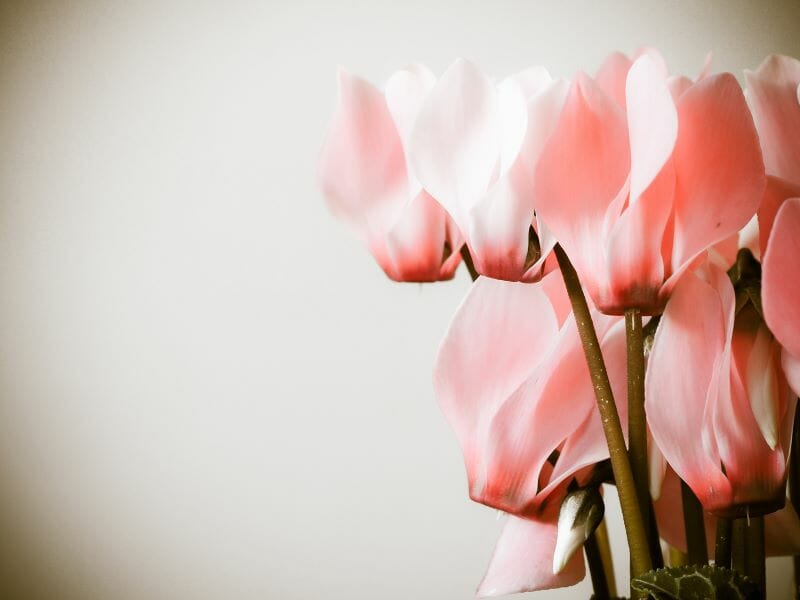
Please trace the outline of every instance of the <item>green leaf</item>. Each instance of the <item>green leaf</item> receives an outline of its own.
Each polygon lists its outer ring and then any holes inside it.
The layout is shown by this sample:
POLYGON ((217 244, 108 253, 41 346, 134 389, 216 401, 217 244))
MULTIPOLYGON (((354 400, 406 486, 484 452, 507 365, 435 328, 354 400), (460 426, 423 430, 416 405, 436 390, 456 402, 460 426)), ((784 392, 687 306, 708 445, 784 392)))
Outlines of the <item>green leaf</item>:
POLYGON ((631 587, 638 592, 647 593, 657 600, 699 600, 703 599, 720 600, 761 600, 761 593, 757 586, 749 579, 734 570, 708 565, 699 566, 694 565, 666 568, 650 571, 632 579, 631 587))

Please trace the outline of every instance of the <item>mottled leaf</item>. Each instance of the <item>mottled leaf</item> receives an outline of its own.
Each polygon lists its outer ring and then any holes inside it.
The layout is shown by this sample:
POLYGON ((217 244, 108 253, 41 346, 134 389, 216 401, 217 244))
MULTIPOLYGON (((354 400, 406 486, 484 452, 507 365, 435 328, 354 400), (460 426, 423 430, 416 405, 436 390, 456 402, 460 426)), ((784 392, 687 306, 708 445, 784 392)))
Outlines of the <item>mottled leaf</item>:
POLYGON ((760 590, 752 581, 739 573, 730 569, 707 565, 700 566, 688 565, 687 566, 666 568, 650 571, 632 579, 631 587, 638 592, 647 593, 656 600, 761 600, 760 590))

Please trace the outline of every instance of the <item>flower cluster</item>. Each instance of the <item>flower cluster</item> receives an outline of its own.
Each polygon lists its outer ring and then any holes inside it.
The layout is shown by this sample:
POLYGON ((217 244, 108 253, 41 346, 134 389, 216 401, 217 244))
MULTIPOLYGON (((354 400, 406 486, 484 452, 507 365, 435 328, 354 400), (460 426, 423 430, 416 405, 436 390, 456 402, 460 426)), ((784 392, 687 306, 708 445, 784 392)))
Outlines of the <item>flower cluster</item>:
POLYGON ((320 158, 319 180, 330 209, 353 227, 387 275, 395 281, 431 282, 450 279, 464 261, 474 280, 441 345, 434 369, 435 395, 462 448, 471 499, 510 514, 478 594, 486 596, 572 585, 585 576, 580 548, 602 517, 585 507, 603 503, 596 491, 604 481, 618 484, 634 561, 636 519, 643 520, 651 553, 641 565, 658 566, 658 537, 686 551, 681 485, 701 503, 711 539, 717 521, 765 515, 767 553, 800 553, 800 523, 786 493, 797 397, 800 392, 800 60, 772 55, 755 71, 745 71, 745 90, 731 73, 711 74, 709 60, 695 79, 670 74, 659 52, 646 47, 630 57, 616 52, 607 58, 594 77, 579 71, 571 81, 553 78, 543 67, 533 67, 496 83, 468 61, 459 59, 438 78, 424 66, 414 65, 394 73, 383 89, 340 69, 339 100, 320 158), (630 409, 630 441, 615 445, 617 429, 627 438, 630 409), (587 314, 577 310, 584 291, 589 298, 587 314), (585 535, 576 536, 570 522, 585 524, 585 535), (569 272, 576 273, 580 286, 569 289, 569 272), (625 482, 630 467, 638 496, 625 482), (642 372, 637 374, 635 363, 638 339, 642 372), (591 528, 575 515, 592 513, 591 528), (636 458, 637 448, 647 454, 644 466, 636 458), (624 493, 635 499, 626 509, 624 493))

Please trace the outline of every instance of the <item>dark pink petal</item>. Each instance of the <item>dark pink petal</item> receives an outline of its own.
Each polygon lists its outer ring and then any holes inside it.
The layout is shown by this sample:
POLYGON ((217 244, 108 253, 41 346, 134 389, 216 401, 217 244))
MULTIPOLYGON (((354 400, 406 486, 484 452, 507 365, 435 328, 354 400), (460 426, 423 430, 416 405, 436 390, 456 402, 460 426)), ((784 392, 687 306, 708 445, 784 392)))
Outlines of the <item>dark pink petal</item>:
POLYGON ((722 74, 706 78, 694 85, 682 95, 678 103, 679 129, 674 155, 677 178, 674 214, 674 239, 672 253, 672 272, 676 273, 706 248, 724 239, 743 227, 755 212, 762 197, 765 180, 758 139, 748 108, 738 83, 731 74, 722 74))
POLYGON ((492 597, 510 594, 571 586, 581 581, 585 576, 584 560, 581 552, 576 552, 567 565, 557 576, 553 574, 552 563, 556 544, 558 504, 554 503, 553 508, 536 520, 520 519, 510 515, 499 538, 486 574, 477 591, 477 597, 492 597))
POLYGON ((755 72, 745 70, 745 77, 748 88, 748 98, 760 136, 767 172, 787 180, 800 183, 800 104, 797 91, 800 83, 800 61, 786 56, 772 55, 766 59, 755 72))

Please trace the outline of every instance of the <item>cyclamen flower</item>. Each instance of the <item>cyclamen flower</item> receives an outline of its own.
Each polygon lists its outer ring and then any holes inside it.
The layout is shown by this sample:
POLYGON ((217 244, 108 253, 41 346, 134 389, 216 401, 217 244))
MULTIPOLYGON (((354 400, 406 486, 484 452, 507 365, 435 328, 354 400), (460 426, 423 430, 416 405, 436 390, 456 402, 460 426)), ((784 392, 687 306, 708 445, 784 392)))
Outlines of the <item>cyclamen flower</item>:
POLYGON ((664 66, 647 53, 637 58, 625 76, 625 105, 620 105, 619 90, 622 67, 596 81, 580 72, 573 82, 557 126, 541 154, 535 177, 537 214, 562 245, 598 308, 606 314, 620 314, 630 308, 640 309, 644 314, 660 314, 680 275, 711 246, 738 232, 756 211, 764 189, 764 169, 755 128, 740 86, 730 73, 706 77, 694 83, 668 78, 664 66))
POLYGON ((656 333, 646 372, 646 408, 652 436, 667 462, 692 489, 707 511, 731 515, 740 507, 762 505, 766 510, 783 505, 796 396, 790 389, 780 363, 782 349, 751 302, 737 308, 733 285, 725 272, 709 262, 695 271, 686 273, 676 285, 656 333))
POLYGON ((410 169, 407 160, 408 139, 420 106, 435 83, 435 76, 425 66, 415 65, 395 73, 388 81, 383 94, 367 81, 339 69, 339 101, 319 160, 319 182, 332 212, 350 224, 367 245, 376 260, 390 278, 397 281, 425 282, 451 279, 460 261, 459 249, 464 242, 455 225, 438 203, 421 186, 410 169))
MULTIPOLYGON (((570 562, 558 576, 552 574, 556 518, 568 484, 574 479, 581 485, 590 477, 593 465, 609 456, 582 347, 560 274, 554 271, 535 284, 510 283, 487 278, 478 279, 457 312, 444 339, 436 361, 434 381, 437 400, 460 442, 466 466, 471 499, 523 518, 524 522, 510 520, 498 543, 490 572, 481 588, 484 592, 506 593, 572 584, 583 576, 581 555, 579 569, 570 562), (519 562, 520 545, 526 545, 525 564, 519 562), (515 580, 521 589, 507 589, 515 580)), ((594 319, 623 422, 627 419, 624 321, 594 312, 594 319)))
POLYGON ((422 185, 444 206, 461 229, 478 273, 492 277, 511 281, 532 280, 556 242, 534 215, 533 193, 534 167, 545 141, 553 130, 567 89, 567 82, 552 79, 544 68, 535 67, 508 78, 496 85, 468 61, 460 59, 448 68, 425 101, 412 134, 411 159, 422 185))
POLYGON ((747 85, 747 96, 759 134, 767 173, 795 183, 800 184, 800 61, 786 56, 770 55, 759 67, 756 71, 745 71, 745 78, 747 85))

